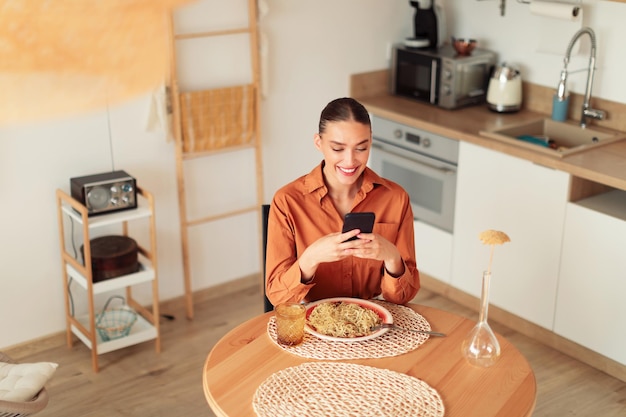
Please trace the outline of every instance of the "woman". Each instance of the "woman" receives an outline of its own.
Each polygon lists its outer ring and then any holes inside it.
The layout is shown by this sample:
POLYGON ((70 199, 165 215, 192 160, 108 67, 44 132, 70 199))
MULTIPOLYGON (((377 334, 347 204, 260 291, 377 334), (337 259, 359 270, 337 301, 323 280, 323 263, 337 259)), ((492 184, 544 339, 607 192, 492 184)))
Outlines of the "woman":
POLYGON ((397 184, 380 177, 366 166, 372 143, 371 123, 367 109, 352 98, 339 98, 329 103, 322 111, 319 123, 319 133, 314 135, 314 145, 323 154, 324 160, 308 174, 297 179, 277 191, 272 202, 268 222, 268 240, 266 254, 266 294, 273 305, 285 302, 313 301, 331 297, 355 297, 369 299, 381 295, 387 301, 403 304, 413 299, 419 288, 419 276, 415 260, 413 217, 408 194, 397 184), (341 233, 344 215, 350 212, 363 212, 374 211, 376 218, 373 233, 361 233, 358 229, 341 233), (345 241, 355 235, 358 239, 345 241))

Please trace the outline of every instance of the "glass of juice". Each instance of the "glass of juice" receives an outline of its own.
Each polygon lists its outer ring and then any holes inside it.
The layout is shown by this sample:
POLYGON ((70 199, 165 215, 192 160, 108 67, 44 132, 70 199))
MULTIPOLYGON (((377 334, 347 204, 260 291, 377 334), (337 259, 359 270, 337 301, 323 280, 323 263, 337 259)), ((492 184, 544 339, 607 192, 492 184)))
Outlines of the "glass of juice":
POLYGON ((278 343, 285 346, 294 346, 302 343, 304 336, 304 330, 306 311, 304 304, 294 303, 282 303, 275 307, 275 313, 277 340, 278 343))

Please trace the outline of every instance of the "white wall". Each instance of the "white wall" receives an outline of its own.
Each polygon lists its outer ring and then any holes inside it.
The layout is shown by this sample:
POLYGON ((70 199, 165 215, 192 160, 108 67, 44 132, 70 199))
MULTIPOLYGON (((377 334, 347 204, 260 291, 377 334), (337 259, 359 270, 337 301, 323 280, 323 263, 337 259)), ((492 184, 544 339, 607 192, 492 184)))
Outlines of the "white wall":
MULTIPOLYGON (((155 194, 161 300, 183 295, 183 287, 174 148, 162 135, 144 131, 144 122, 149 99, 147 95, 112 109, 50 122, 0 128, 0 187, 3 203, 0 222, 0 348, 65 330, 58 232, 54 194, 57 188, 68 189, 70 177, 123 168, 136 177, 142 186, 155 194)), ((261 23, 269 42, 268 95, 262 104, 265 182, 265 200, 269 201, 277 188, 294 178, 307 172, 322 159, 311 143, 321 109, 329 100, 349 94, 349 74, 387 68, 387 44, 411 35, 412 9, 405 0, 266 0, 270 11, 261 23)), ((447 0, 448 34, 477 37, 507 61, 523 63, 524 79, 543 85, 555 85, 563 57, 546 57, 529 50, 533 19, 526 6, 507 0, 507 15, 500 18, 496 1, 447 0)), ((193 231, 197 244, 192 255, 194 289, 205 288, 256 272, 259 264, 256 216, 242 216, 193 231)), ((586 14, 598 36, 599 69, 594 90, 596 96, 626 103, 626 89, 620 73, 626 62, 618 47, 619 40, 626 38, 626 27, 620 24, 626 11, 626 3, 594 2, 593 11, 586 14)), ((207 165, 193 164, 188 170, 202 173, 206 180, 193 180, 191 185, 197 197, 191 205, 193 210, 216 210, 246 203, 251 194, 246 183, 249 154, 212 159, 207 165)), ((178 27, 195 27, 205 20, 228 26, 242 7, 242 1, 201 0, 177 12, 178 27)), ((212 74, 210 65, 203 61, 200 72, 208 75, 206 80, 193 80, 198 72, 187 66, 183 74, 190 87, 227 83, 228 79, 212 74)), ((183 53, 181 60, 208 55, 202 45, 198 50, 183 53)), ((247 65, 241 57, 241 62, 230 63, 237 68, 247 65)), ((231 56, 233 51, 226 51, 220 62, 231 56)), ((585 67, 573 62, 571 68, 585 67)))
MULTIPOLYGON (((519 66, 524 80, 537 84, 556 88, 568 43, 575 31, 562 29, 562 22, 557 19, 549 19, 531 14, 529 5, 519 3, 514 0, 507 0, 505 16, 500 16, 498 1, 454 0, 445 0, 447 13, 451 27, 449 31, 451 35, 476 38, 480 44, 499 53, 500 61, 519 66), (539 45, 549 45, 554 53, 539 52, 539 45), (550 24, 550 32, 543 27, 550 24)), ((624 58, 622 41, 626 36, 626 27, 623 22, 626 17, 626 4, 601 0, 582 0, 583 11, 582 26, 592 27, 596 35, 597 45, 596 73, 592 92, 594 96, 622 103, 626 102, 626 80, 623 76, 624 58)), ((581 38, 582 47, 579 53, 573 55, 568 68, 572 71, 588 68, 589 48, 588 37, 581 38)), ((583 94, 585 89, 586 72, 569 74, 568 85, 573 92, 583 94)), ((570 0, 571 4, 577 0, 570 0)))
POLYGON ((55 191, 58 187, 69 192, 69 178, 116 169, 125 169, 139 180, 141 186, 155 194, 158 225, 158 256, 165 261, 161 264, 161 289, 164 294, 175 294, 181 292, 180 278, 171 279, 180 275, 179 233, 176 222, 177 212, 173 146, 157 135, 146 133, 143 129, 148 98, 143 97, 110 110, 95 112, 88 115, 49 122, 34 123, 28 126, 6 127, 0 130, 0 188, 3 194, 0 222, 0 265, 0 346, 6 346, 59 331, 65 327, 55 191))
POLYGON ((411 35, 413 10, 408 1, 372 0, 312 1, 270 0, 270 13, 262 22, 262 30, 266 32, 269 40, 270 65, 269 72, 269 94, 263 105, 263 131, 265 168, 266 200, 270 200, 274 192, 288 181, 309 172, 323 157, 313 146, 313 136, 317 129, 320 112, 329 101, 349 94, 349 74, 377 70, 389 66, 387 58, 388 45, 411 35))

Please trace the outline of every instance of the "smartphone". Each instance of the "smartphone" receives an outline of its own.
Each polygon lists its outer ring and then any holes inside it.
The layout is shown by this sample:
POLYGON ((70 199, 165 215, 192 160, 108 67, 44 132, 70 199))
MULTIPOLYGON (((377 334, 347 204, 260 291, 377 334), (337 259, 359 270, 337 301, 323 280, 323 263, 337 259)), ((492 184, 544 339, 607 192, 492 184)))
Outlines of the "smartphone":
MULTIPOLYGON (((372 233, 375 220, 375 213, 371 212, 352 212, 346 214, 344 218, 344 223, 342 229, 342 234, 351 230, 358 229, 363 233, 372 233)), ((355 236, 347 240, 348 241, 354 240, 358 238, 355 236)))

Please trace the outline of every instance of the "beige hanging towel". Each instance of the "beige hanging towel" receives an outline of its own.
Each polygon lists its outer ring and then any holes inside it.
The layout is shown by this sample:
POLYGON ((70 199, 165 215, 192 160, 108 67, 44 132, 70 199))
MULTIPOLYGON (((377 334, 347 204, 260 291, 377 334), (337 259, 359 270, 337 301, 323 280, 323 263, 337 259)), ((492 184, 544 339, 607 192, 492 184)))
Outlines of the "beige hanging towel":
POLYGON ((227 148, 252 144, 255 122, 255 87, 251 85, 247 85, 180 93, 181 113, 181 125, 183 141, 183 152, 190 153, 221 150, 227 148))

